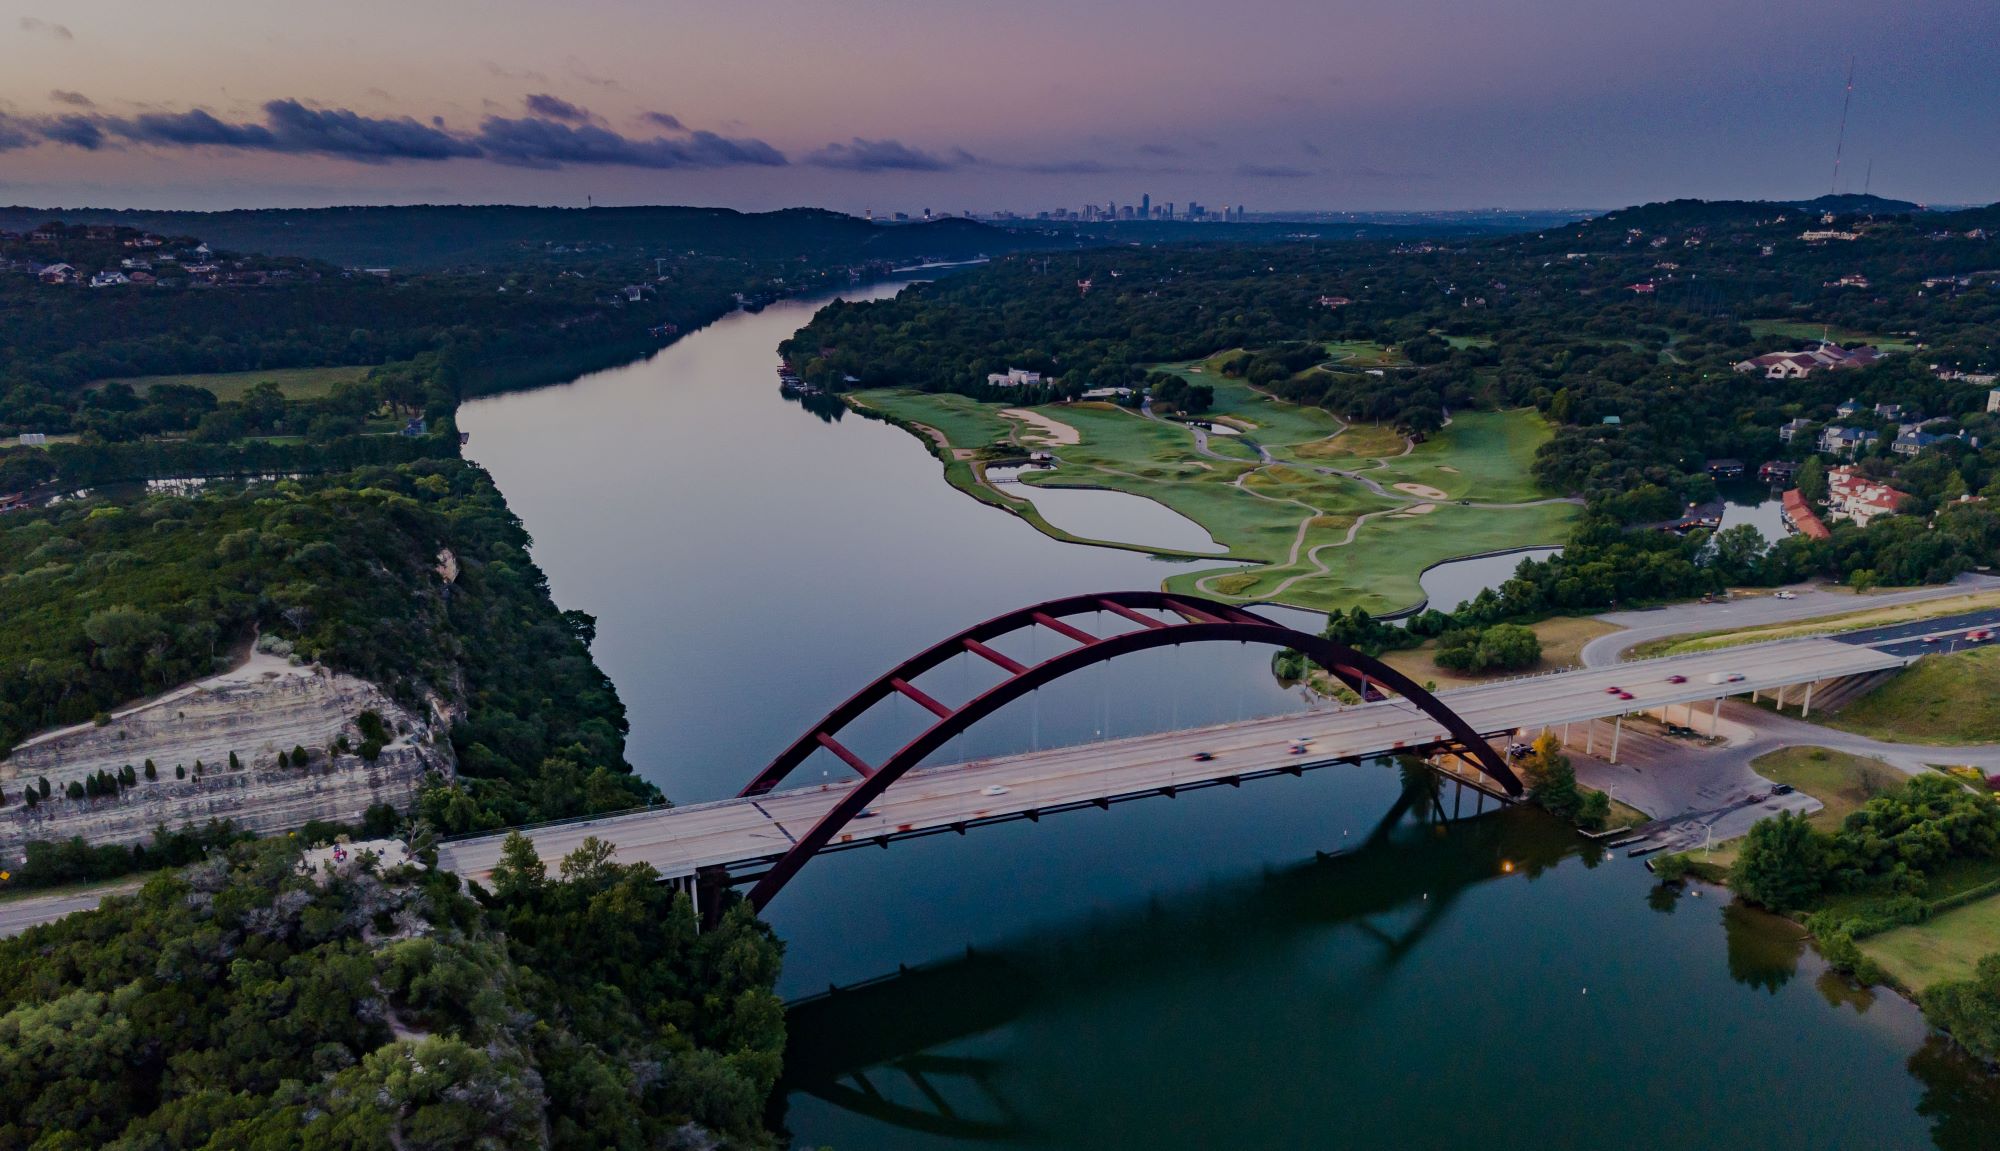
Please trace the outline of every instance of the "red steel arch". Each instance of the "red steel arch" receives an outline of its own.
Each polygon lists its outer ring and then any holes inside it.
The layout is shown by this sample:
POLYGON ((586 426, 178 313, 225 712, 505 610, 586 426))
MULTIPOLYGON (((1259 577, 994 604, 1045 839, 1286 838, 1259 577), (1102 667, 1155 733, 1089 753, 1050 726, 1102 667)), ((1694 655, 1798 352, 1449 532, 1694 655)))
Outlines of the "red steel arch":
POLYGON ((1523 793, 1520 781, 1484 738, 1428 691, 1388 665, 1334 641, 1273 622, 1241 608, 1191 596, 1129 591, 1067 597, 1023 608, 979 623, 919 653, 843 702, 771 762, 739 794, 746 798, 768 793, 819 748, 826 748, 864 778, 760 877, 747 898, 759 912, 800 869, 891 784, 969 726, 1025 694, 1080 669, 1130 653, 1189 642, 1235 641, 1298 649, 1366 698, 1386 687, 1439 721, 1460 749, 1511 796, 1523 793), (879 765, 871 765, 837 740, 836 733, 877 704, 894 695, 903 695, 932 713, 936 721, 879 765), (1005 679, 956 708, 937 701, 910 681, 966 651, 982 657, 1008 673, 1005 679), (991 648, 988 641, 1035 626, 1057 632, 1077 645, 1031 666, 991 648), (1140 625, 1134 630, 1099 637, 1063 621, 1069 615, 1108 611, 1140 625), (1173 613, 1178 623, 1143 614, 1148 610, 1173 613))

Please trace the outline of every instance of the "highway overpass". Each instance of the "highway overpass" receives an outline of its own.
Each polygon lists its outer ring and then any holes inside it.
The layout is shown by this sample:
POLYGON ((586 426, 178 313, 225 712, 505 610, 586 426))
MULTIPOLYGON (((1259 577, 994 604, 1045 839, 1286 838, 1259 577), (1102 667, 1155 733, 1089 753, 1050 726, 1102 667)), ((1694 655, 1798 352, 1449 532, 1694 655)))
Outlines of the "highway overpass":
MULTIPOLYGON (((1450 747, 1452 734, 1432 715, 1399 696, 1353 705, 923 769, 905 775, 837 834, 824 850, 839 850, 1090 806, 1393 754, 1450 747)), ((1697 726, 1707 708, 1727 696, 1782 693, 1787 704, 1804 708, 1812 684, 1903 667, 1912 658, 1828 639, 1801 639, 1498 681, 1439 693, 1437 697, 1476 731, 1499 741, 1589 721, 1612 720, 1603 749, 1614 755, 1618 726, 1626 714, 1685 707, 1697 726), (1742 678, 1711 684, 1711 673, 1742 678)), ((553 863, 592 835, 615 845, 620 862, 649 862, 667 879, 686 880, 715 868, 739 878, 779 860, 861 780, 855 779, 714 802, 524 828, 540 856, 553 863)), ((485 880, 498 860, 504 833, 445 843, 439 861, 468 879, 485 880)), ((1467 762, 1461 766, 1466 782, 1492 788, 1467 762)))

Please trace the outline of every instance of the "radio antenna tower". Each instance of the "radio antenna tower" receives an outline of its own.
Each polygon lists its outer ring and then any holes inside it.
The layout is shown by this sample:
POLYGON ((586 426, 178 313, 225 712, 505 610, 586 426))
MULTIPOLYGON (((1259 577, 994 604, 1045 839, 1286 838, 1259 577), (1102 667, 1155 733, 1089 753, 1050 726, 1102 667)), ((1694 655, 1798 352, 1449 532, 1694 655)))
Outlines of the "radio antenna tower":
POLYGON ((1837 194, 1845 130, 1852 95, 1855 58, 1851 55, 1837 140, 1832 183, 1829 194, 1837 194))

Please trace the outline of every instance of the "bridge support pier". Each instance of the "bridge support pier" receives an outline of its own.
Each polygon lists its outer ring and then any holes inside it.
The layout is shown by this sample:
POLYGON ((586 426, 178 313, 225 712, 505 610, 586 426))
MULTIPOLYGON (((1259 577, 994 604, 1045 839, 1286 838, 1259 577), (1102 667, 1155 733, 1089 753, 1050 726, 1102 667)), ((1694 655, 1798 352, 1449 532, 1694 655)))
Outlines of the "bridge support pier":
POLYGON ((689 882, 689 890, 696 914, 698 930, 707 930, 718 925, 727 902, 727 896, 733 881, 726 869, 719 867, 701 868, 689 882))
POLYGON ((1805 686, 1805 690, 1801 712, 1801 719, 1805 718, 1809 715, 1811 704, 1814 682, 1808 682, 1805 686))
POLYGON ((1620 737, 1622 733, 1622 714, 1614 719, 1614 730, 1608 763, 1615 765, 1618 761, 1618 749, 1620 737))

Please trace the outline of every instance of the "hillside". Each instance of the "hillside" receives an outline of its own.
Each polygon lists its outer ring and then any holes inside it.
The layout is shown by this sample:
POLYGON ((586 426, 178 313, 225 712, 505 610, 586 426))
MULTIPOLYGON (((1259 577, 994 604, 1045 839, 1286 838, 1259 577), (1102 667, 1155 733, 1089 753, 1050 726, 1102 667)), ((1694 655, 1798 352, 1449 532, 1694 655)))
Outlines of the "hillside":
POLYGON ((681 206, 572 209, 543 206, 419 206, 241 210, 213 212, 41 208, 18 206, 0 208, 0 229, 26 231, 56 216, 72 224, 112 224, 170 235, 199 235, 218 248, 312 258, 344 266, 387 266, 416 269, 502 262, 543 249, 642 248, 655 253, 698 248, 706 255, 755 260, 806 258, 813 261, 901 262, 925 258, 956 259, 1047 244, 1049 240, 960 219, 890 226, 820 209, 792 209, 763 213, 681 206))

